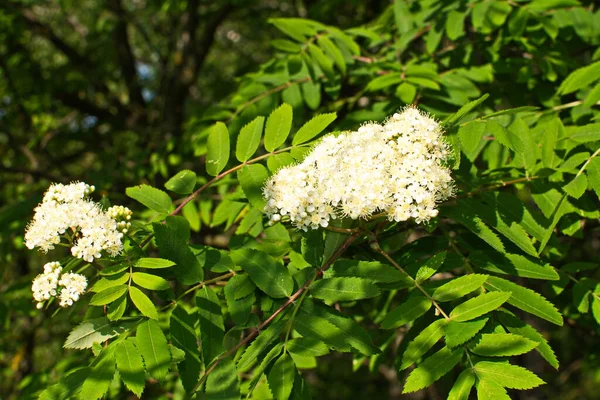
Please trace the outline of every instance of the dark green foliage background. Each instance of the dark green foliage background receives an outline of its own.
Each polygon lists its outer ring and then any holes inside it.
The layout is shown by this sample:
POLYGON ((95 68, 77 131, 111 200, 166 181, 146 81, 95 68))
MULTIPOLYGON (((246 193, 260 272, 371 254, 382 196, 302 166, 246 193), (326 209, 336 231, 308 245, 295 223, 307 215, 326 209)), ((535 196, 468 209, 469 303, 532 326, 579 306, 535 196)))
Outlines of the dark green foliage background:
MULTIPOLYGON (((447 133, 453 147, 459 200, 445 203, 441 217, 426 227, 408 224, 391 229, 381 245, 403 263, 408 241, 428 236, 427 251, 445 250, 458 257, 494 256, 491 247, 460 223, 469 209, 492 226, 484 211, 495 203, 489 193, 511 194, 512 211, 533 210, 539 223, 551 233, 554 208, 565 191, 569 209, 559 210, 556 229, 540 257, 559 270, 560 280, 548 281, 517 277, 512 281, 543 294, 555 304, 565 318, 561 327, 525 313, 518 314, 547 338, 562 365, 556 371, 534 352, 518 357, 518 364, 533 371, 548 383, 529 392, 510 392, 514 398, 593 399, 600 385, 599 326, 592 313, 592 302, 600 302, 598 255, 600 249, 598 183, 591 175, 584 188, 564 187, 598 147, 600 84, 600 11, 592 0, 474 1, 243 0, 5 0, 0 2, 0 319, 0 399, 31 399, 75 368, 89 365, 93 352, 61 349, 67 334, 84 319, 101 316, 103 311, 82 301, 69 310, 39 312, 32 303, 30 285, 44 263, 69 255, 58 250, 47 255, 25 249, 22 234, 44 190, 53 182, 83 181, 96 186, 96 194, 132 208, 144 223, 156 216, 125 195, 126 188, 145 183, 161 189, 170 177, 187 168, 198 175, 198 187, 212 179, 206 172, 207 139, 216 122, 226 123, 233 144, 241 128, 258 115, 266 117, 283 102, 293 105, 293 133, 316 114, 337 112, 337 119, 326 131, 354 130, 365 121, 380 121, 407 104, 415 104, 442 120, 484 94, 490 95, 447 133), (551 129, 584 137, 577 145, 549 148, 559 162, 574 156, 573 165, 562 170, 543 148, 551 129), (302 44, 286 35, 286 21, 279 18, 300 18, 320 22, 302 44), (323 59, 307 49, 330 34, 341 51, 342 60, 328 52, 323 59), (536 107, 493 119, 502 127, 477 119, 496 111, 525 106, 536 107), (528 166, 528 151, 515 151, 513 136, 522 137, 539 168, 528 166), (343 29, 350 44, 334 36, 343 29), (576 69, 592 65, 577 76, 576 69), (547 193, 549 210, 542 208, 547 193)), ((319 357, 317 367, 302 372, 314 398, 445 398, 460 372, 457 368, 424 391, 401 396, 407 370, 399 371, 393 360, 410 339, 435 319, 431 314, 409 330, 377 331, 373 322, 386 299, 362 300, 350 306, 353 315, 363 316, 378 345, 395 335, 385 355, 369 362, 345 352, 319 357)), ((255 235, 241 235, 240 220, 252 211, 232 174, 194 200, 199 216, 189 209, 183 214, 192 221, 191 244, 225 249, 249 236, 265 238, 260 221, 255 235)), ((175 374, 170 374, 164 384, 148 381, 143 398, 165 398, 182 393, 175 374)), ((178 282, 170 293, 153 293, 152 300, 161 307, 188 287, 178 282)), ((364 259, 369 247, 364 241, 349 249, 344 258, 364 259)), ((133 398, 124 386, 114 384, 106 398, 133 398)), ((529 254, 503 237, 502 243, 510 253, 529 254)), ((299 252, 300 234, 290 229, 293 243, 291 247, 299 252)), ((469 262, 452 270, 458 275, 472 267, 469 262)), ((205 280, 224 272, 205 269, 205 280)), ((233 152, 225 169, 237 166, 233 152)), ((534 254, 545 239, 535 239, 534 254)))

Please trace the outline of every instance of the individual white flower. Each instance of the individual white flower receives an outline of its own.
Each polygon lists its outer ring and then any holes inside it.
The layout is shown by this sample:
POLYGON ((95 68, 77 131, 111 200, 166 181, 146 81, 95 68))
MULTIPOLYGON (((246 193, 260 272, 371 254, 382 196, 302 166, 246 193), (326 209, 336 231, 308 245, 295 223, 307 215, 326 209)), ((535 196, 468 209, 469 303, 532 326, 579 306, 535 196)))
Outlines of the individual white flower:
POLYGON ((411 106, 391 117, 382 125, 374 123, 364 124, 358 131, 326 136, 312 150, 302 163, 281 169, 267 181, 263 189, 263 194, 267 202, 265 211, 273 223, 286 216, 299 228, 305 230, 328 226, 330 220, 341 214, 353 219, 366 218, 375 213, 385 212, 389 219, 399 222, 413 218, 419 224, 437 215, 436 204, 452 195, 453 188, 450 170, 443 165, 449 150, 443 139, 441 126, 434 120, 411 106))
POLYGON ((131 212, 128 208, 119 206, 110 207, 105 213, 98 203, 85 199, 95 188, 79 181, 68 185, 52 184, 44 196, 43 202, 36 207, 34 218, 27 228, 25 235, 25 243, 28 248, 32 249, 37 247, 46 252, 54 248, 56 244, 60 243, 62 235, 71 234, 75 241, 70 252, 75 256, 89 262, 102 256, 103 250, 112 256, 118 255, 123 250, 122 237, 130 226, 131 212))
POLYGON ((36 276, 33 281, 31 289, 33 293, 33 298, 38 302, 37 305, 38 309, 42 308, 44 302, 57 294, 57 289, 59 278, 62 268, 59 262, 51 262, 44 265, 44 272, 36 276))
POLYGON ((80 274, 74 273, 64 273, 61 277, 58 283, 61 287, 59 296, 60 302, 60 306, 63 307, 71 306, 75 301, 79 300, 79 297, 84 293, 87 286, 87 281, 86 277, 80 274))

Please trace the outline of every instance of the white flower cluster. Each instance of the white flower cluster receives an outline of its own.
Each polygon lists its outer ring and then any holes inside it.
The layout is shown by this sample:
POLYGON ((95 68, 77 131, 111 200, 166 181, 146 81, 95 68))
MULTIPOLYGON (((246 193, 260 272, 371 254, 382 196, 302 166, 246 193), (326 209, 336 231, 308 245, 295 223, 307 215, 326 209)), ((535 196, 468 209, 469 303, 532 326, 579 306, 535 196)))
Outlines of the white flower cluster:
POLYGON ((87 287, 87 280, 85 276, 74 273, 66 273, 61 276, 62 268, 59 262, 51 262, 44 265, 44 272, 40 274, 33 280, 31 289, 33 293, 33 297, 37 302, 37 308, 40 309, 43 307, 43 302, 53 297, 58 295, 61 307, 66 307, 72 305, 75 300, 76 302, 87 287))
POLYGON ((355 219, 368 217, 374 213, 386 213, 389 219, 398 222, 413 218, 418 224, 438 215, 436 204, 452 195, 453 187, 450 171, 444 164, 449 149, 442 137, 442 129, 434 119, 412 107, 407 107, 400 113, 396 113, 382 125, 374 123, 363 125, 358 131, 326 136, 312 151, 302 163, 281 169, 267 181, 262 191, 267 202, 264 210, 274 223, 286 217, 300 229, 305 230, 328 226, 330 219, 335 219, 339 214, 355 219))
POLYGON ((63 235, 68 236, 73 244, 71 251, 72 255, 88 262, 100 257, 104 250, 112 256, 118 255, 123 250, 122 238, 123 234, 130 225, 128 221, 131 217, 131 211, 125 208, 111 207, 110 212, 103 211, 100 205, 86 198, 95 188, 84 183, 77 182, 67 185, 53 184, 44 195, 43 202, 36 207, 34 218, 27 228, 25 235, 25 244, 30 250, 37 247, 46 252, 59 244, 63 235), (115 220, 112 216, 116 216, 119 221, 115 220))

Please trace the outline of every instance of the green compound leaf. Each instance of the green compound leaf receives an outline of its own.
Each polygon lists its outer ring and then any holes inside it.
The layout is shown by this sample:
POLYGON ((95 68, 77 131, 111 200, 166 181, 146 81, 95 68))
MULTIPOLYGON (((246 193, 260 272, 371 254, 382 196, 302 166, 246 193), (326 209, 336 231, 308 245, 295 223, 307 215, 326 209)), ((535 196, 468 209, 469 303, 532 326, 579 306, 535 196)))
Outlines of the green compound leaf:
POLYGON ((202 347, 202 353, 205 366, 208 365, 223 352, 223 342, 225 329, 223 319, 220 302, 215 292, 209 286, 204 286, 197 291, 196 302, 198 309, 200 332, 202 347))
POLYGON ((182 383, 187 393, 191 393, 194 387, 198 381, 202 364, 200 358, 200 353, 194 327, 197 316, 195 314, 191 315, 184 309, 180 306, 177 306, 170 315, 170 331, 171 339, 174 345, 185 353, 185 357, 177 366, 182 383))
POLYGON ((266 202, 263 196, 262 189, 266 180, 268 179, 269 175, 268 171, 263 165, 257 164, 251 164, 243 167, 237 174, 240 184, 248 200, 253 206, 262 211, 264 209, 266 202))
POLYGON ((315 137, 319 134, 336 119, 337 116, 336 113, 328 113, 326 114, 321 114, 314 117, 302 126, 297 132, 294 137, 291 144, 295 146, 309 141, 315 137))
POLYGON ((115 350, 116 362, 117 369, 121 378, 129 390, 131 390, 136 396, 141 397, 145 386, 145 373, 143 360, 139 351, 132 341, 128 340, 124 340, 118 344, 115 350))
POLYGON ((268 295, 275 298, 289 297, 292 293, 293 287, 293 280, 286 267, 274 258, 263 252, 258 250, 245 248, 243 249, 235 250, 231 252, 231 257, 235 264, 241 266, 248 274, 257 287, 263 291, 268 295))
POLYGON ((270 153, 285 143, 286 140, 290 133, 292 123, 293 113, 292 106, 284 103, 270 114, 267 120, 266 124, 264 142, 265 149, 270 153))
POLYGON ((484 293, 461 304, 452 310, 449 316, 454 321, 462 322, 471 320, 496 309, 499 307, 510 298, 511 294, 510 292, 493 292, 491 293, 484 293))
POLYGON ((245 162, 253 156, 259 147, 265 118, 263 116, 259 116, 246 125, 241 129, 237 139, 236 152, 236 158, 241 162, 245 162))
POLYGON ((139 268, 158 269, 164 268, 168 268, 176 264, 173 261, 159 258, 140 258, 135 264, 134 266, 139 268))
POLYGON ((138 326, 136 336, 136 346, 144 360, 148 374, 159 381, 163 381, 169 370, 171 362, 171 356, 166 338, 157 322, 153 320, 148 320, 138 326))
POLYGON ((468 400, 471 390, 475 382, 475 376, 471 370, 467 369, 462 372, 457 379, 453 386, 448 395, 448 400, 468 400))
POLYGON ((508 303, 522 310, 537 316, 560 326, 563 326, 563 318, 559 311, 547 300, 541 295, 534 291, 504 279, 496 277, 490 277, 484 285, 488 290, 495 291, 511 292, 511 296, 507 300, 508 303))
POLYGON ((89 304, 93 306, 100 306, 108 304, 120 298, 128 289, 127 285, 116 285, 118 286, 113 286, 106 289, 94 295, 91 299, 89 304))
POLYGON ((474 353, 483 356, 498 357, 520 355, 528 352, 535 348, 539 343, 522 336, 514 334, 500 333, 494 333, 490 334, 483 334, 477 342, 470 350, 474 353))
POLYGON ((350 301, 374 297, 380 294, 379 288, 373 283, 365 279, 353 277, 342 277, 338 278, 332 278, 315 281, 309 288, 313 297, 324 300, 330 303, 334 303, 340 301, 350 301))
POLYGON ((425 297, 420 295, 411 295, 406 301, 388 313, 381 323, 381 327, 384 329, 393 329, 413 321, 422 315, 430 309, 432 305, 431 301, 425 297))
POLYGON ((271 368, 267 377, 269 386, 273 395, 276 400, 287 400, 291 393, 295 378, 296 368, 292 359, 288 353, 285 353, 277 359, 271 368))
POLYGON ((192 192, 196 184, 196 173, 190 170, 182 170, 174 176, 168 180, 165 184, 166 189, 179 194, 188 194, 192 192))
POLYGON ((93 363, 93 366, 87 378, 83 383, 80 394, 80 398, 94 400, 100 399, 107 392, 115 374, 115 356, 113 348, 108 348, 103 351, 93 363))
POLYGON ((207 173, 212 176, 217 176, 225 167, 229 159, 230 151, 230 144, 229 133, 226 125, 221 122, 217 122, 212 128, 208 137, 207 145, 206 166, 207 173))
POLYGON ((133 286, 129 288, 129 294, 132 301, 136 308, 144 315, 152 319, 157 320, 158 318, 158 313, 155 306, 149 298, 139 289, 133 286))
POLYGON ((69 349, 82 349, 91 348, 94 343, 102 343, 109 339, 122 333, 128 329, 133 325, 132 323, 118 322, 110 322, 106 317, 101 317, 84 321, 72 330, 64 343, 63 347, 69 349))
POLYGON ((447 346, 453 348, 466 342, 478 333, 484 327, 488 320, 488 318, 483 318, 483 319, 471 321, 463 322, 449 321, 445 328, 445 341, 447 346))
POLYGON ((173 209, 173 204, 168 194, 156 188, 144 184, 144 185, 126 188, 126 195, 142 204, 148 208, 161 214, 169 214, 173 209))
POLYGON ((151 290, 157 290, 157 291, 169 289, 170 287, 168 281, 161 277, 152 274, 137 272, 131 274, 133 282, 142 287, 151 290))
POLYGON ((494 382, 502 387, 514 389, 530 389, 545 383, 543 380, 538 377, 532 372, 524 368, 502 362, 497 362, 481 361, 474 365, 474 370, 480 380, 484 381, 488 380, 494 382))
POLYGON ((403 370, 407 368, 417 361, 440 340, 443 335, 446 322, 443 318, 434 322, 420 332, 408 345, 402 357, 400 370, 403 370))
POLYGON ((436 381, 451 370, 460 360, 463 355, 463 348, 458 348, 454 350, 445 347, 440 350, 428 358, 415 369, 410 374, 403 389, 403 393, 409 393, 417 391, 426 387, 436 381))
POLYGON ((432 297, 436 300, 441 302, 450 301, 460 298, 468 294, 481 287, 488 277, 488 275, 478 274, 470 274, 456 278, 445 284, 435 289, 432 294, 432 297))

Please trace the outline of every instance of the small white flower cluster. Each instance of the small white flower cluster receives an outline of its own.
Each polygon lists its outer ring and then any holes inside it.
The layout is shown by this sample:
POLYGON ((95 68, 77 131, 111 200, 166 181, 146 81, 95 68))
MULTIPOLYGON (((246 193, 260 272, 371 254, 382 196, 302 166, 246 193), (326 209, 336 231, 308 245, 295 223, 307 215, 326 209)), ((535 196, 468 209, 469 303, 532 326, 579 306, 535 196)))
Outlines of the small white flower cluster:
POLYGON ((119 255, 123 248, 122 239, 123 233, 131 225, 127 222, 131 217, 131 211, 125 208, 119 208, 111 207, 110 212, 103 211, 100 205, 86 198, 95 188, 84 183, 77 182, 67 185, 53 184, 44 195, 43 202, 36 207, 34 218, 27 228, 25 235, 25 244, 30 250, 37 247, 46 252, 59 244, 63 235, 68 235, 68 229, 72 232, 70 238, 73 243, 71 250, 72 255, 88 262, 101 257, 103 250, 113 256, 119 255), (115 220, 112 215, 117 216, 120 221, 115 220))
POLYGON ((382 125, 374 123, 363 125, 358 131, 326 136, 312 151, 302 163, 281 169, 267 181, 263 189, 263 194, 267 202, 265 211, 273 224, 286 216, 300 229, 305 230, 328 226, 330 219, 335 219, 339 214, 355 219, 368 217, 374 213, 384 212, 392 220, 398 222, 413 218, 418 224, 438 215, 436 204, 454 194, 450 170, 443 165, 449 150, 443 139, 441 126, 432 118, 413 107, 407 107, 400 113, 396 113, 382 125))
POLYGON ((31 289, 33 293, 34 300, 37 300, 37 308, 40 309, 43 307, 43 302, 53 297, 58 295, 61 307, 66 307, 72 305, 84 292, 87 287, 87 280, 85 276, 74 273, 66 273, 61 276, 62 268, 59 262, 51 262, 44 265, 44 272, 40 274, 33 280, 31 289))
POLYGON ((128 232, 128 230, 131 226, 131 221, 132 211, 128 208, 123 206, 117 205, 118 206, 113 206, 109 208, 106 212, 109 217, 117 221, 117 230, 124 234, 128 232))

